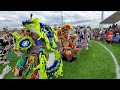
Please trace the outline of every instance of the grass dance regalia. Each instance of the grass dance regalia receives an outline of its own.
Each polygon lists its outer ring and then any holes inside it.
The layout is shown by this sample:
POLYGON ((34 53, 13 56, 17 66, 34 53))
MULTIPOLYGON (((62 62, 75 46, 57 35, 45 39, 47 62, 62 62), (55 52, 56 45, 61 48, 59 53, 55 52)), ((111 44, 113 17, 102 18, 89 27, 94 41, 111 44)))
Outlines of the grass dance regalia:
POLYGON ((70 24, 66 24, 68 25, 65 25, 62 27, 57 31, 57 35, 60 41, 59 44, 59 51, 60 51, 62 55, 62 59, 66 61, 68 61, 66 60, 72 61, 76 60, 76 56, 75 58, 73 51, 74 47, 74 45, 71 39, 70 40, 70 36, 69 33, 71 29, 72 31, 72 26, 70 24))
POLYGON ((45 30, 48 32, 42 31, 44 30, 38 18, 33 18, 33 19, 23 22, 22 22, 24 29, 25 27, 28 31, 29 29, 29 34, 21 38, 21 37, 18 33, 14 32, 13 35, 17 40, 16 45, 14 49, 22 52, 23 54, 24 52, 24 56, 19 59, 17 63, 14 69, 13 68, 14 74, 14 75, 22 78, 23 79, 50 79, 55 77, 58 78, 58 76, 62 76, 63 69, 62 71, 62 69, 63 65, 61 57, 61 55, 57 49, 57 44, 56 44, 58 41, 57 37, 55 33, 56 33, 53 29, 49 30, 51 29, 45 30), (54 36, 51 36, 52 35, 54 36))

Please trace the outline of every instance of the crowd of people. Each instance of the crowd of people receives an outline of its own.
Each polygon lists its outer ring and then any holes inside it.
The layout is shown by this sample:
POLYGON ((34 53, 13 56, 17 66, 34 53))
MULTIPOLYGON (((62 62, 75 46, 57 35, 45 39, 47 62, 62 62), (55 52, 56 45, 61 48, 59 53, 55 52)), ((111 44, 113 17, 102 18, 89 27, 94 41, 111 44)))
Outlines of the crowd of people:
POLYGON ((14 39, 12 35, 13 34, 9 32, 7 28, 3 28, 3 30, 0 35, 0 64, 4 64, 4 65, 9 63, 9 60, 13 59, 12 58, 12 50, 14 46, 14 39))
POLYGON ((113 44, 114 43, 120 43, 120 29, 117 24, 115 26, 114 24, 107 29, 109 30, 106 30, 105 34, 107 43, 113 44))
POLYGON ((108 26, 110 27, 105 30, 95 31, 93 31, 93 35, 95 38, 96 39, 104 41, 111 45, 115 43, 120 43, 120 27, 116 24, 111 25, 113 26, 108 26))
POLYGON ((88 50, 89 44, 90 46, 90 41, 92 36, 92 32, 90 27, 83 26, 79 26, 78 24, 78 26, 74 28, 71 35, 72 37, 72 34, 76 34, 77 36, 76 40, 78 40, 78 47, 88 50), (74 33, 73 32, 74 30, 74 33))

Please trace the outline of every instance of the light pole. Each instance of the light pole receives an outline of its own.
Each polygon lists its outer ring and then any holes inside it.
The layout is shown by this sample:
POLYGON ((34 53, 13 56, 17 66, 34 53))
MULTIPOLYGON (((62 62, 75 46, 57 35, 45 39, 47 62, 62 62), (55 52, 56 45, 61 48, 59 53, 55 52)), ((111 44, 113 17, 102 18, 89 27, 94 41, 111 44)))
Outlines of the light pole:
POLYGON ((103 21, 104 17, 104 11, 102 11, 101 15, 102 13, 101 17, 101 21, 103 21))
POLYGON ((61 10, 61 14, 62 22, 62 27, 63 25, 63 12, 61 10))
MULTIPOLYGON (((102 11, 101 14, 101 23, 103 21, 104 17, 104 11, 102 11)), ((101 30, 103 30, 103 24, 101 24, 101 30)))

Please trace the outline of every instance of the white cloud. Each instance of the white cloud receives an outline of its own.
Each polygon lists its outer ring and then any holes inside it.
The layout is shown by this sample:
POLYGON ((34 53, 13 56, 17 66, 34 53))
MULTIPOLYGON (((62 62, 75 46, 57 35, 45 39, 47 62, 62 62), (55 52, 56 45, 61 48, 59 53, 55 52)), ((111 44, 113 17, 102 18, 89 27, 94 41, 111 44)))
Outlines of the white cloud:
POLYGON ((0 21, 1 21, 6 19, 4 17, 0 17, 0 21))
MULTIPOLYGON (((30 15, 32 12, 33 16, 34 17, 38 17, 40 20, 42 22, 49 25, 60 24, 62 23, 61 15, 61 11, 0 11, 0 31, 3 27, 7 26, 11 29, 16 28, 20 28, 22 23, 22 21, 26 20, 30 18, 30 15)), ((80 25, 86 24, 84 25, 90 25, 92 27, 99 27, 99 23, 101 20, 101 11, 63 11, 64 21, 64 22, 73 24, 74 25, 78 24, 78 20, 80 25)), ((106 18, 115 12, 116 11, 104 11, 104 18, 106 18)))

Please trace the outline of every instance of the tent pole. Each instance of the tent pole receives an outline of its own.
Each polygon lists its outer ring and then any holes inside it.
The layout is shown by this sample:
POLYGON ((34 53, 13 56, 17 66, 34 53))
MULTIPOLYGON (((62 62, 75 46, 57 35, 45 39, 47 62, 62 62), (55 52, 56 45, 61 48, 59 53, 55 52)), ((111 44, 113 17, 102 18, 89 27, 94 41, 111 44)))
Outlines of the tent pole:
MULTIPOLYGON (((104 17, 104 11, 102 11, 101 14, 101 23, 103 21, 104 17)), ((103 30, 103 24, 100 24, 100 29, 103 30)))

